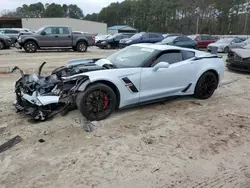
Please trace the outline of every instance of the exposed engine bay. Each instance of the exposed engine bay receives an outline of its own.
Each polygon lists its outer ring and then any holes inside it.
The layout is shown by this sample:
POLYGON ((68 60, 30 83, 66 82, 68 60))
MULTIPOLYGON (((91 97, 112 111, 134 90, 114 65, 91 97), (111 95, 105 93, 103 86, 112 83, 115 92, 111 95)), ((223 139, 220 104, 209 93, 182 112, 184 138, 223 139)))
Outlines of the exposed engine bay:
POLYGON ((15 67, 9 72, 13 72, 19 70, 22 77, 16 82, 15 86, 16 100, 14 104, 18 113, 22 111, 27 115, 29 115, 36 120, 45 120, 61 112, 64 112, 75 107, 75 100, 77 93, 81 91, 79 88, 83 83, 88 82, 88 76, 84 75, 80 75, 76 77, 68 79, 68 77, 86 72, 102 70, 115 68, 112 64, 104 59, 80 59, 71 61, 65 66, 59 67, 52 71, 51 75, 45 76, 41 76, 42 69, 47 62, 42 63, 38 70, 38 74, 34 73, 30 74, 25 74, 19 67, 15 67), (99 60, 101 62, 98 64, 94 64, 99 60))

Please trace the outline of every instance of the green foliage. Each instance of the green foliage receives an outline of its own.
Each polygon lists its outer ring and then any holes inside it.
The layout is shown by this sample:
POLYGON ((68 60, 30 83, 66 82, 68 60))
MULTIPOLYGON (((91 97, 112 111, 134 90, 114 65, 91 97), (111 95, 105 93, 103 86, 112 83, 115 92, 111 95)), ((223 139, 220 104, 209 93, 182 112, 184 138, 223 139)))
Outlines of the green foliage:
POLYGON ((187 34, 196 33, 197 27, 197 17, 198 19, 198 33, 223 34, 242 34, 250 32, 250 26, 244 30, 247 14, 246 6, 248 0, 126 0, 120 3, 111 3, 109 6, 102 9, 99 14, 89 14, 83 19, 102 22, 106 22, 108 26, 119 25, 129 25, 138 29, 141 31, 154 31, 168 33, 180 33, 187 34))
POLYGON ((8 13, 2 16, 9 17, 14 17, 31 18, 50 17, 67 17, 81 19, 84 17, 82 10, 76 5, 71 4, 69 5, 63 4, 62 6, 59 4, 54 3, 48 4, 48 3, 44 5, 40 2, 32 4, 28 5, 24 4, 20 7, 16 8, 16 11, 13 11, 8 13))

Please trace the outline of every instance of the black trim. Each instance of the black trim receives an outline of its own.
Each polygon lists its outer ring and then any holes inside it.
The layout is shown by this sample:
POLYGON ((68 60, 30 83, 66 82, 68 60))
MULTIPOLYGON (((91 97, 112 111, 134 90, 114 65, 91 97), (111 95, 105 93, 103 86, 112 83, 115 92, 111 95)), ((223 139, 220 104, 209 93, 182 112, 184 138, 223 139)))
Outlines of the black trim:
POLYGON ((123 79, 122 77, 123 82, 124 82, 126 87, 127 87, 134 93, 135 93, 139 92, 135 85, 134 85, 128 77, 124 77, 123 79))
POLYGON ((183 93, 187 92, 192 85, 192 83, 191 83, 181 92, 185 92, 183 93))

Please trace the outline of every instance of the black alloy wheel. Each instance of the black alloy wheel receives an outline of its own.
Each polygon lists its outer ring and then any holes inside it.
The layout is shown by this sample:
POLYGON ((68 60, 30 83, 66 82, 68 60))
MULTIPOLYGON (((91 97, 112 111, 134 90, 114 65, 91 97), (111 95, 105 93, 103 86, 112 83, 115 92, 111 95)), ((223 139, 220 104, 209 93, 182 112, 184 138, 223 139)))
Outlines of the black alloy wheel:
POLYGON ((25 51, 29 53, 33 53, 37 51, 37 47, 36 43, 32 41, 29 41, 25 43, 24 46, 25 51))
POLYGON ((78 94, 76 100, 77 107, 85 118, 92 121, 97 121, 102 120, 106 118, 115 110, 116 104, 116 96, 113 90, 108 86, 104 84, 99 83, 90 86, 83 92, 78 94))
POLYGON ((196 86, 195 90, 195 94, 194 94, 196 98, 203 99, 207 99, 211 97, 216 89, 218 85, 218 80, 215 74, 214 73, 209 71, 210 72, 205 72, 200 78, 196 86))

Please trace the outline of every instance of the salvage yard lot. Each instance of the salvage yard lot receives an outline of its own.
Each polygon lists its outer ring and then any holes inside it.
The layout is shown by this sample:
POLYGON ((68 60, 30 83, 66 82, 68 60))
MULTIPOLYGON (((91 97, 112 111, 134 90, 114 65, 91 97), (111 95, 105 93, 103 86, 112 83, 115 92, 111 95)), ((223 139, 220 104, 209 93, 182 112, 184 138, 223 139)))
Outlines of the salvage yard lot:
POLYGON ((30 54, 14 49, 0 51, 0 119, 0 144, 17 135, 21 136, 23 140, 11 149, 0 154, 0 188, 70 188, 86 188, 90 187, 105 188, 184 188, 189 187, 202 188, 218 187, 235 188, 250 188, 250 182, 250 99, 250 75, 226 71, 223 84, 210 99, 202 101, 189 97, 181 98, 155 104, 119 111, 104 121, 92 123, 94 128, 92 133, 85 132, 84 128, 88 123, 76 109, 65 116, 56 116, 51 120, 40 123, 31 123, 24 115, 16 114, 12 104, 14 99, 14 83, 20 76, 18 72, 10 74, 3 74, 9 67, 18 66, 27 72, 37 71, 37 69, 42 62, 47 61, 43 73, 48 74, 55 68, 66 64, 68 60, 80 58, 104 57, 115 51, 102 50, 92 47, 86 53, 66 52, 41 52, 30 54))

